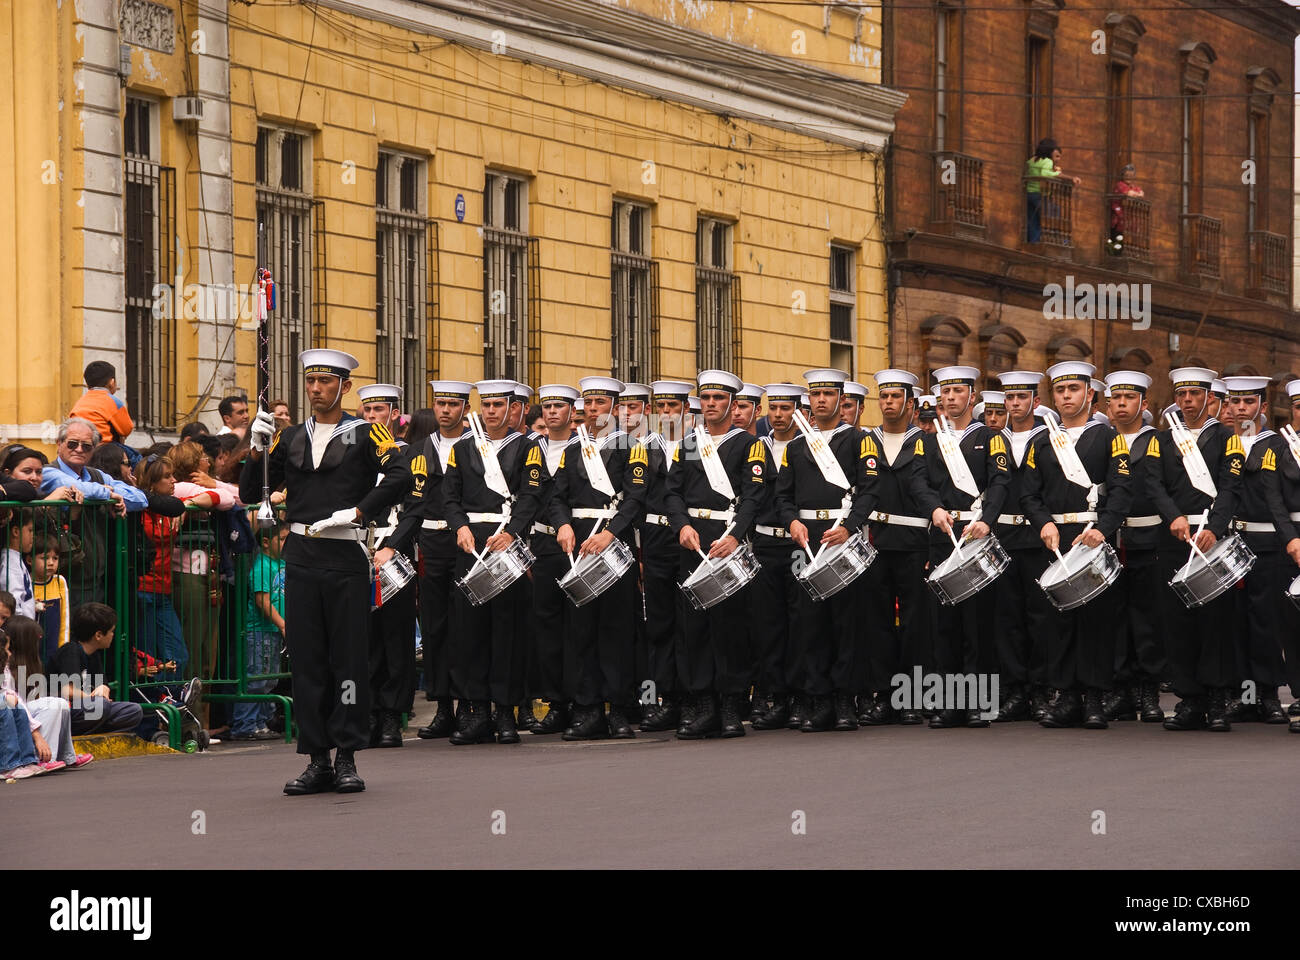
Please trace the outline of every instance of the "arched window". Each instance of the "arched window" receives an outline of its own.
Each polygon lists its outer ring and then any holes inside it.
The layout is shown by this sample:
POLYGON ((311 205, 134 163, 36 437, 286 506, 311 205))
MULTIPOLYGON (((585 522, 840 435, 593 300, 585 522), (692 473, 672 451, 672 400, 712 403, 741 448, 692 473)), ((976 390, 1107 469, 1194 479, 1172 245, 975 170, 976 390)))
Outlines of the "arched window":
POLYGON ((1046 354, 1048 366, 1061 362, 1073 360, 1089 360, 1092 355, 1092 346, 1079 337, 1063 334, 1051 339, 1047 345, 1046 354))
POLYGON ((980 355, 981 369, 984 375, 983 389, 997 389, 997 375, 1017 368, 1019 350, 1027 342, 1026 337, 1015 328, 1005 324, 989 324, 979 329, 980 355))
POLYGON ((1110 357, 1110 368, 1114 370, 1124 370, 1145 372, 1153 361, 1152 356, 1145 350, 1139 347, 1133 347, 1121 345, 1112 350, 1110 357))
POLYGON ((1269 423, 1276 430, 1287 424, 1291 423, 1291 401, 1286 389, 1287 384, 1300 378, 1300 373, 1288 370, 1274 372, 1266 397, 1269 423))
POLYGON ((923 320, 920 326, 922 337, 922 353, 924 360, 924 377, 920 386, 927 392, 933 379, 932 372, 942 367, 957 364, 961 357, 962 343, 971 331, 970 327, 958 318, 951 315, 933 315, 923 320))

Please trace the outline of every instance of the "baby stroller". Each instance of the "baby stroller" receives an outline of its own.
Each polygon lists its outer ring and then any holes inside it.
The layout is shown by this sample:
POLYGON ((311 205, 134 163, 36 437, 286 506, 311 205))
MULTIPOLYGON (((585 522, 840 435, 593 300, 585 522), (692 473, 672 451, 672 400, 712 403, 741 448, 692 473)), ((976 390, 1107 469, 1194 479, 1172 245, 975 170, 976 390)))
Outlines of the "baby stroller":
MULTIPOLYGON (((173 696, 164 687, 164 695, 156 702, 171 705, 180 713, 181 721, 180 737, 184 751, 191 754, 200 751, 205 751, 209 745, 209 736, 194 712, 194 708, 199 702, 202 691, 202 681, 196 677, 188 681, 182 686, 179 698, 173 696)), ((153 734, 152 742, 162 746, 170 746, 170 737, 168 712, 159 710, 157 714, 160 728, 153 734)))

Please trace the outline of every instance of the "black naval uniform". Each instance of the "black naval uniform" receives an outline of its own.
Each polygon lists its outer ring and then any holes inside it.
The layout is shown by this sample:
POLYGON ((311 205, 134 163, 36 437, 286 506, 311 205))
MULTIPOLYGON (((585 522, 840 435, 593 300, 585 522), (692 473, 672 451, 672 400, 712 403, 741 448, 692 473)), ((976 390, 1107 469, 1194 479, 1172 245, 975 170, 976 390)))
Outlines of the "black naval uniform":
POLYGON ((1247 719, 1254 712, 1264 722, 1281 724, 1288 721, 1278 697, 1278 687, 1287 682, 1283 663, 1284 607, 1291 605, 1284 595, 1296 568, 1283 546, 1298 534, 1284 502, 1278 467, 1282 457, 1292 457, 1282 437, 1269 429, 1255 436, 1246 455, 1234 525, 1257 558, 1241 588, 1228 591, 1235 598, 1236 610, 1234 618, 1238 668, 1241 678, 1255 682, 1256 711, 1240 703, 1241 691, 1234 692, 1229 709, 1229 719, 1247 719))
MULTIPOLYGON (((752 676, 745 607, 752 592, 752 583, 706 610, 697 612, 683 596, 678 607, 681 624, 676 660, 683 700, 677 736, 682 739, 699 739, 719 731, 723 737, 744 736, 742 705, 752 676), (721 712, 715 698, 721 699, 721 712)), ((734 427, 724 435, 711 438, 736 497, 733 503, 709 485, 693 431, 679 444, 668 477, 666 505, 674 537, 688 524, 699 534, 700 548, 706 555, 729 523, 719 516, 733 510, 735 525, 729 534, 741 543, 751 534, 766 476, 764 444, 734 427)), ((684 582, 702 561, 698 554, 678 546, 678 582, 684 582)))
MULTIPOLYGON (((1232 629, 1234 599, 1230 590, 1204 606, 1189 610, 1174 591, 1166 587, 1159 592, 1170 672, 1175 690, 1182 698, 1173 717, 1164 722, 1169 730, 1195 729, 1209 723, 1212 729, 1227 730, 1226 698, 1239 684, 1232 629)), ((1213 499, 1192 485, 1170 431, 1160 431, 1148 446, 1147 493, 1165 523, 1158 545, 1159 578, 1167 584, 1188 559, 1191 546, 1174 538, 1167 526, 1180 516, 1187 516, 1192 534, 1196 532, 1200 517, 1209 516, 1205 527, 1220 540, 1228 534, 1238 498, 1244 453, 1239 437, 1215 418, 1208 419, 1196 439, 1219 496, 1213 499)))
MULTIPOLYGON (((801 703, 791 711, 800 721, 800 729, 806 732, 857 728, 855 696, 862 689, 864 673, 861 633, 881 630, 882 623, 858 623, 859 597, 851 585, 825 600, 814 601, 801 586, 796 596, 793 653, 787 660, 789 688, 801 695, 801 703)), ((824 477, 804 436, 796 436, 786 447, 775 490, 776 509, 781 522, 787 529, 798 519, 808 529, 808 545, 816 556, 823 536, 843 512, 842 526, 852 535, 862 529, 875 504, 879 463, 866 452, 866 440, 856 428, 841 423, 824 439, 851 486, 847 492, 824 477)))
POLYGON ((1149 496, 1146 473, 1150 464, 1159 469, 1159 463, 1146 457, 1157 432, 1149 425, 1143 425, 1139 431, 1126 441, 1129 451, 1130 488, 1133 496, 1128 514, 1118 536, 1118 547, 1123 570, 1111 590, 1115 593, 1120 615, 1116 638, 1116 659, 1114 689, 1105 706, 1107 720, 1132 719, 1135 710, 1143 722, 1163 722, 1164 714, 1159 701, 1159 684, 1168 674, 1163 632, 1157 625, 1159 603, 1154 600, 1170 589, 1161 579, 1157 556, 1157 547, 1163 522, 1149 496))
MULTIPOLYGON (((1038 536, 1049 522, 1057 525, 1061 554, 1065 554, 1092 518, 1083 514, 1095 514, 1094 528, 1111 544, 1129 510, 1132 498, 1127 445, 1112 427, 1089 418, 1074 442, 1074 449, 1090 480, 1100 487, 1095 507, 1088 506, 1089 489, 1066 479, 1047 430, 1035 436, 1026 455, 1021 504, 1038 536)), ((1105 728, 1101 694, 1111 687, 1114 670, 1115 629, 1118 613, 1113 592, 1108 589, 1082 606, 1063 612, 1051 605, 1034 638, 1044 653, 1047 684, 1053 695, 1041 722, 1047 726, 1070 726, 1082 720, 1090 728, 1105 728), (1079 691, 1086 691, 1087 697, 1080 713, 1079 691)), ((1053 557, 1040 540, 1041 553, 1053 557)))
MULTIPOLYGON (((283 428, 268 450, 270 489, 285 487, 290 535, 282 552, 286 565, 285 619, 298 733, 297 750, 327 764, 329 747, 350 752, 367 746, 370 705, 369 662, 369 620, 372 583, 369 559, 362 542, 364 531, 332 529, 317 537, 305 536, 305 527, 355 505, 362 525, 378 518, 406 494, 412 480, 407 465, 387 428, 345 414, 337 425, 319 424, 313 419, 283 428), (330 429, 333 434, 318 466, 313 466, 312 429, 330 429)), ((240 477, 240 498, 255 503, 262 493, 262 465, 250 456, 240 477)))
MULTIPOLYGON (((993 590, 986 589, 954 606, 941 606, 931 593, 934 627, 930 672, 944 674, 993 673, 996 669, 996 597, 993 590)), ((1009 480, 1009 453, 1005 436, 987 426, 972 422, 961 434, 958 446, 982 495, 980 518, 994 530, 997 519, 1005 510, 1009 480)), ((959 541, 972 518, 974 498, 954 485, 934 433, 923 437, 927 482, 947 511, 955 515, 952 531, 959 541)), ((977 709, 958 710, 950 706, 931 718, 931 727, 950 727, 960 725, 985 726, 977 709)), ((931 570, 947 559, 953 549, 949 535, 932 525, 929 537, 931 570)))
MULTIPOLYGON (((484 604, 474 607, 460 589, 456 589, 451 614, 452 682, 458 694, 470 703, 450 741, 460 744, 491 741, 493 735, 489 713, 489 700, 497 705, 498 734, 502 742, 519 742, 512 709, 522 697, 525 634, 522 622, 531 615, 523 576, 484 604)), ((461 438, 452 449, 442 487, 445 514, 452 531, 469 526, 479 554, 500 525, 500 518, 507 509, 510 515, 504 530, 516 539, 527 535, 540 508, 541 498, 550 482, 537 442, 513 431, 499 441, 490 441, 512 497, 509 501, 486 485, 483 462, 472 435, 461 438)), ((458 549, 455 574, 458 581, 474 566, 477 558, 458 549)))
MULTIPOLYGON (((1281 638, 1284 654, 1286 682, 1295 701, 1300 703, 1300 608, 1288 600, 1283 606, 1281 638)), ((1291 537, 1300 537, 1300 480, 1300 462, 1284 440, 1278 455, 1278 470, 1284 506, 1291 521, 1289 533, 1291 537)), ((1280 537, 1286 561, 1284 578, 1288 586, 1300 575, 1300 571, 1285 550, 1289 542, 1285 539, 1288 531, 1280 530, 1280 537)), ((1292 721, 1291 731, 1300 733, 1300 715, 1292 721)), ((1298 709, 1293 702, 1292 710, 1298 709)))
POLYGON ((646 512, 640 530, 640 536, 645 618, 644 633, 648 664, 648 676, 661 703, 648 705, 640 725, 642 731, 653 732, 677 729, 680 718, 680 690, 676 654, 680 639, 680 605, 686 602, 678 587, 677 574, 681 549, 668 516, 667 498, 668 476, 675 467, 676 443, 669 450, 669 443, 658 433, 649 435, 645 444, 648 459, 645 504, 646 512))
MULTIPOLYGON (((635 562, 595 599, 579 607, 570 605, 564 643, 564 696, 573 702, 573 722, 563 735, 570 740, 635 737, 624 712, 637 695, 633 645, 639 608, 635 562), (612 705, 607 719, 603 707, 607 701, 612 705)), ((566 524, 573 526, 576 550, 595 532, 598 524, 634 551, 636 525, 644 513, 647 459, 645 447, 620 430, 593 441, 615 493, 615 500, 591 486, 581 442, 571 442, 564 450, 547 509, 550 523, 557 531, 566 524)))
MULTIPOLYGON (((931 629, 931 610, 924 582, 928 560, 928 529, 932 512, 940 504, 927 483, 923 431, 911 425, 905 433, 893 463, 887 459, 884 428, 873 428, 868 432, 878 464, 879 476, 876 486, 876 506, 870 515, 870 541, 881 554, 860 578, 865 584, 865 605, 862 622, 876 641, 868 648, 863 690, 871 695, 859 703, 859 722, 870 726, 892 722, 895 714, 891 705, 892 677, 901 672, 911 675, 912 667, 924 664, 928 658, 931 629)), ((906 723, 920 723, 920 711, 906 711, 906 723)))
POLYGON ((1006 501, 1010 512, 999 515, 996 527, 991 528, 1010 557, 1009 566, 991 586, 995 601, 996 645, 999 676, 1003 699, 996 721, 1005 722, 1031 718, 1039 720, 1046 701, 1047 680, 1045 660, 1041 646, 1035 642, 1049 613, 1050 604, 1036 582, 1053 558, 1043 547, 1039 532, 1022 508, 1023 479, 1029 452, 1037 436, 1049 429, 1036 417, 1018 457, 1009 425, 1001 431, 1009 453, 1009 478, 1006 501))
MULTIPOLYGON (((532 568, 533 614, 532 622, 533 644, 528 694, 548 701, 548 712, 533 731, 544 735, 563 732, 568 722, 568 707, 564 684, 564 642, 573 606, 557 583, 570 569, 569 561, 556 542, 556 529, 547 518, 550 502, 554 495, 554 484, 550 483, 544 493, 539 513, 540 520, 533 524, 530 546, 537 560, 532 568)), ((536 438, 548 476, 554 477, 549 465, 553 444, 563 448, 576 442, 576 436, 556 443, 543 434, 536 438)))

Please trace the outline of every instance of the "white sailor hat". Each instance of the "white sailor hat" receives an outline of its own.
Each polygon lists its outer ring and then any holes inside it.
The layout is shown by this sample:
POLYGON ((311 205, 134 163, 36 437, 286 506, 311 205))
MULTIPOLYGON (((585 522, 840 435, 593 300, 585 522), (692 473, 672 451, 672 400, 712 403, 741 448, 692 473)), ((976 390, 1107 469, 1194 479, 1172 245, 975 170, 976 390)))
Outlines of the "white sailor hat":
POLYGON ((304 374, 323 373, 346 379, 359 364, 358 360, 350 354, 339 350, 319 348, 301 351, 300 356, 304 374))
POLYGON ((740 378, 727 371, 715 369, 707 369, 699 372, 697 378, 697 393, 707 390, 721 390, 735 395, 741 390, 744 384, 740 378))
POLYGON ((860 403, 866 399, 869 393, 868 388, 862 384, 851 380, 845 382, 843 390, 845 395, 856 398, 860 403))
POLYGON ((1209 390, 1216 377, 1215 372, 1209 369, 1200 367, 1181 367, 1170 371, 1169 376, 1175 390, 1185 387, 1197 388, 1209 390))
POLYGON ((915 375, 900 369, 887 368, 876 372, 873 376, 877 386, 878 391, 889 388, 902 388, 914 395, 919 380, 915 375))
POLYGON ((1103 381, 1092 376, 1091 381, 1091 388, 1098 393, 1103 393, 1107 387, 1103 381))
POLYGON ((1299 379, 1289 381, 1286 385, 1286 391, 1290 399, 1293 400, 1300 398, 1300 379, 1299 379))
POLYGON ((932 373, 937 387, 950 384, 966 384, 973 387, 980 374, 978 369, 971 366, 953 365, 940 368, 932 373))
POLYGON ((984 390, 981 394, 982 400, 985 408, 992 407, 996 409, 1005 409, 1005 397, 1003 391, 984 390))
POLYGON ((651 398, 651 386, 639 383, 625 383, 618 400, 630 400, 648 402, 651 398))
POLYGON ((1153 423, 1154 419, 1153 415, 1149 409, 1145 409, 1142 413, 1142 420, 1144 424, 1149 425, 1153 423))
POLYGON ((363 386, 357 390, 358 399, 362 402, 381 402, 396 405, 401 401, 402 389, 398 385, 377 383, 363 386))
POLYGON ((508 379, 481 380, 474 384, 481 400, 499 398, 513 398, 515 389, 518 385, 516 381, 508 379))
POLYGON ((741 388, 736 395, 738 399, 745 399, 757 403, 762 399, 763 393, 763 388, 755 384, 744 382, 741 388))
POLYGON ((689 396, 687 399, 689 412, 693 414, 698 414, 702 412, 702 406, 698 397, 694 396, 689 396))
POLYGON ((799 403, 804 393, 803 388, 795 384, 783 383, 766 384, 764 389, 769 403, 781 401, 799 403))
POLYGON ((937 397, 932 394, 924 394, 918 397, 918 406, 921 408, 934 408, 937 404, 937 397))
POLYGON ((562 402, 573 404, 579 397, 579 393, 574 387, 563 384, 550 384, 541 386, 538 391, 540 405, 550 402, 562 402))
POLYGON ((1003 392, 1028 390, 1036 392, 1037 388, 1043 377, 1042 372, 1023 370, 1007 371, 997 376, 1003 392))
POLYGON ((976 403, 972 409, 972 419, 978 419, 983 416, 987 405, 982 401, 977 403, 976 403))
POLYGON ((1109 386, 1106 386, 1102 392, 1104 397, 1108 400, 1111 399, 1111 391, 1109 386))
POLYGON ((1219 378, 1215 378, 1211 383, 1210 389, 1211 393, 1216 394, 1222 398, 1227 396, 1227 388, 1223 380, 1219 378))
POLYGON ((650 386, 654 400, 686 400, 694 386, 689 382, 673 380, 657 380, 652 382, 650 386))
POLYGON ((1104 381, 1106 385, 1108 398, 1115 391, 1135 391, 1144 395, 1149 390, 1152 380, 1150 376, 1139 371, 1119 370, 1107 374, 1104 381))
POLYGON ((807 371, 803 375, 810 390, 818 388, 832 388, 842 390, 850 375, 842 370, 834 368, 815 368, 807 371))
POLYGON ((1263 397, 1271 381, 1270 377, 1254 376, 1232 376, 1222 378, 1229 396, 1258 396, 1263 397))
POLYGON ((1074 380, 1082 381, 1087 385, 1091 385, 1093 375, 1095 371, 1095 366, 1084 361, 1066 361, 1050 366, 1045 375, 1052 384, 1065 381, 1074 380))
POLYGON ((430 380, 429 385, 433 391, 434 398, 467 400, 473 388, 471 383, 453 380, 430 380))
POLYGON ((517 382, 514 391, 514 397, 515 401, 527 404, 530 400, 532 395, 532 388, 528 385, 521 382, 517 382))
POLYGON ((584 412, 584 401, 580 396, 573 403, 573 405, 575 412, 584 412))
POLYGON ((606 376, 589 376, 581 378, 578 383, 578 387, 584 397, 591 396, 605 396, 616 400, 623 391, 625 383, 614 378, 606 376))
POLYGON ((803 389, 800 395, 799 404, 803 407, 810 407, 810 395, 807 389, 803 389))

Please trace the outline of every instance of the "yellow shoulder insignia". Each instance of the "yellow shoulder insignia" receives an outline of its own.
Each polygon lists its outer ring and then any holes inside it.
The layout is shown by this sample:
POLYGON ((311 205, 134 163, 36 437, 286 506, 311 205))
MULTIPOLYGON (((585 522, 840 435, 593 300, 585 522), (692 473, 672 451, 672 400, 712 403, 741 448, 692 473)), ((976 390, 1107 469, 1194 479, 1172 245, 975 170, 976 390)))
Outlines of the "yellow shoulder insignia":
POLYGON ((564 466, 567 450, 562 451, 560 459, 557 467, 557 471, 563 468, 564 466))
POLYGON ((542 462, 540 448, 536 446, 533 446, 526 457, 525 466, 541 466, 542 462))
POLYGON ((396 443, 390 432, 381 424, 372 422, 370 432, 370 437, 374 441, 379 452, 382 453, 397 446, 396 443))
POLYGON ((276 432, 267 452, 268 455, 273 452, 276 448, 284 431, 282 430, 276 432))
POLYGON ((418 455, 412 460, 411 467, 411 471, 413 475, 427 476, 427 462, 424 455, 418 455))
POLYGON ((629 464, 639 464, 648 466, 648 452, 644 444, 638 442, 631 450, 629 456, 629 464))
POLYGON ((457 466, 456 461, 454 447, 448 452, 448 460, 447 464, 448 468, 453 468, 457 466))
POLYGON ((788 466, 787 447, 782 452, 781 466, 783 469, 788 466))
POLYGON ((989 454, 995 456, 999 454, 1005 455, 1007 451, 1004 438, 1001 434, 995 434, 991 439, 989 445, 989 454))
POLYGON ((864 458, 870 456, 879 456, 878 448, 870 434, 865 434, 861 446, 861 451, 860 458, 864 458))
POLYGON ((1034 447, 1032 443, 1030 443, 1025 463, 1028 468, 1032 469, 1036 469, 1034 447))
POLYGON ((1245 453, 1244 448, 1239 436, 1234 433, 1228 440, 1225 452, 1226 456, 1240 455, 1244 457, 1245 453))
POLYGON ((749 450, 747 462, 765 462, 764 443, 760 440, 751 445, 749 450))
POLYGON ((1150 458, 1160 458, 1160 444, 1158 438, 1152 438, 1147 447, 1146 456, 1150 458))
POLYGON ((1262 460, 1261 469, 1266 470, 1276 470, 1276 452, 1272 449, 1266 450, 1262 460))
POLYGON ((924 446, 923 439, 919 438, 915 441, 914 456, 924 456, 924 446))
POLYGON ((1129 451, 1125 436, 1121 433, 1117 433, 1112 442, 1111 453, 1112 457, 1128 455, 1129 451))

